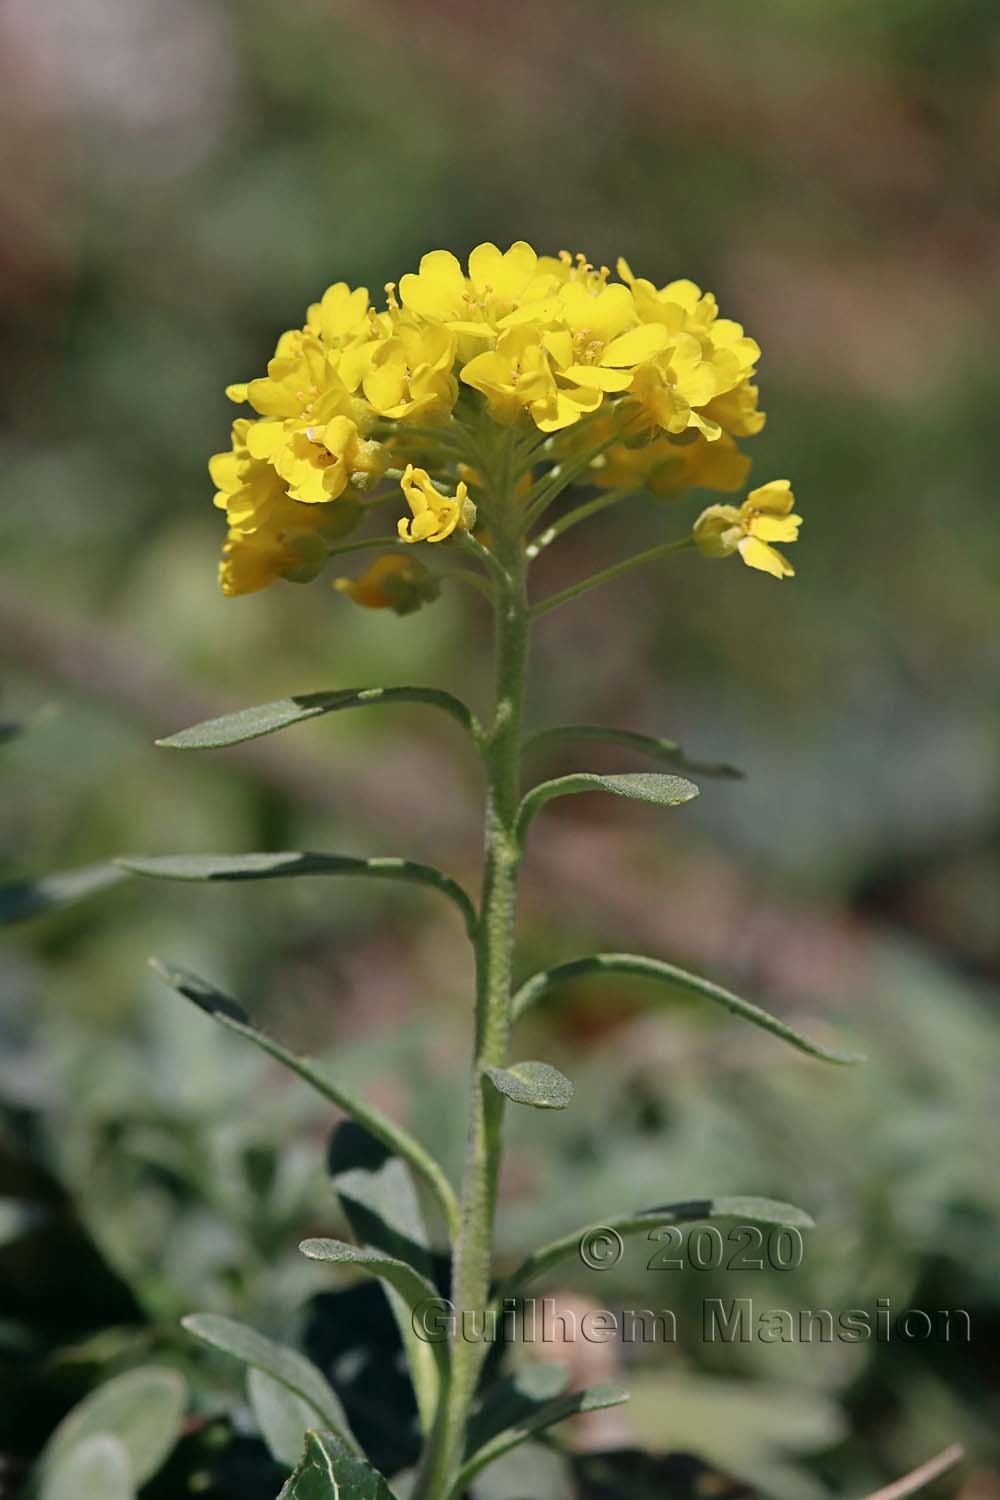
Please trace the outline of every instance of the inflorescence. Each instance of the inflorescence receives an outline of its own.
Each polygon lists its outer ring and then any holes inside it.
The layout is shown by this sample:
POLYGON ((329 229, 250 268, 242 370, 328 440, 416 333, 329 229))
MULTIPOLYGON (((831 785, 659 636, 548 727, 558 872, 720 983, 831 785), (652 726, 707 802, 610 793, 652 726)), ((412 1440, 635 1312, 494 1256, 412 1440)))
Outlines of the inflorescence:
MULTIPOLYGON (((726 493, 742 490, 751 464, 735 440, 755 435, 765 424, 754 379, 760 348, 738 323, 718 316, 716 298, 685 279, 658 288, 618 261, 618 281, 579 256, 538 257, 528 243, 516 242, 504 254, 490 242, 471 251, 467 273, 449 251, 425 254, 417 272, 388 285, 385 310, 372 307, 367 290, 336 283, 308 310, 305 326, 282 334, 265 376, 228 388, 227 395, 254 412, 233 424, 231 450, 211 458, 210 469, 229 526, 219 574, 226 595, 254 592, 280 577, 304 582, 319 575, 330 556, 370 545, 348 539, 372 508, 402 495, 406 509, 371 566, 357 579, 337 579, 337 588, 360 604, 405 613, 437 595, 439 583, 408 547, 449 541, 488 550, 497 506, 516 496, 530 557, 529 530, 570 484, 599 491, 593 510, 640 491, 671 499, 697 488, 726 493)), ((749 566, 783 578, 794 570, 772 543, 795 541, 800 521, 787 480, 755 488, 740 505, 712 504, 698 517, 688 539, 706 556, 740 555, 749 566)))

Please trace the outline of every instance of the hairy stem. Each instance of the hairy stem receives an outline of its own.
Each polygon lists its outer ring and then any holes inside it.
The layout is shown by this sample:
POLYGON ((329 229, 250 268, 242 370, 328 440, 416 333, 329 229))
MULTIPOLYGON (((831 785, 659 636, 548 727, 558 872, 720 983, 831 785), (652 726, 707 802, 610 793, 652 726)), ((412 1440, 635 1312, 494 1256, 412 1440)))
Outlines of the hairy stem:
POLYGON ((419 1494, 430 1500, 444 1500, 464 1457, 466 1427, 488 1343, 473 1331, 482 1323, 490 1298, 495 1203, 501 1150, 503 1097, 484 1080, 484 1068, 506 1066, 509 1059, 513 941, 520 853, 515 833, 520 795, 521 727, 529 627, 525 590, 525 559, 517 503, 510 485, 500 496, 493 544, 507 579, 497 590, 495 648, 496 704, 494 721, 483 750, 487 779, 484 870, 476 955, 476 1006, 468 1142, 462 1194, 460 1229, 454 1251, 452 1285, 455 1331, 452 1344, 450 1378, 426 1457, 419 1494))

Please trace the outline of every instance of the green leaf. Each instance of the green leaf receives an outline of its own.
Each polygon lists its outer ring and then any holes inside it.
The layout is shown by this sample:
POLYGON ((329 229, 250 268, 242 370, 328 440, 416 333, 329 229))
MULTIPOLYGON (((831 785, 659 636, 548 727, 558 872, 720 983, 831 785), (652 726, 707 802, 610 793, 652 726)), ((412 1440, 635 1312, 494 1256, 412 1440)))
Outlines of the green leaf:
POLYGON ((388 1283, 398 1291, 412 1310, 418 1308, 425 1300, 437 1298, 436 1289, 430 1281, 405 1262, 378 1250, 355 1246, 343 1241, 327 1238, 311 1238, 302 1242, 299 1247, 302 1253, 311 1259, 323 1262, 356 1267, 388 1283))
MULTIPOLYGON (((324 1238, 311 1238, 302 1242, 298 1248, 310 1259, 341 1265, 354 1266, 381 1280, 398 1293, 411 1314, 418 1313, 429 1302, 436 1303, 440 1300, 434 1284, 404 1261, 377 1250, 354 1246, 339 1240, 324 1238)), ((443 1343, 433 1342, 428 1344, 437 1366, 440 1379, 446 1377, 448 1366, 448 1350, 443 1343)))
POLYGON ((548 801, 562 796, 601 792, 658 806, 671 807, 686 803, 699 795, 699 789, 692 783, 680 777, 659 773, 644 772, 603 775, 581 772, 541 783, 526 794, 522 801, 517 822, 518 837, 522 839, 534 816, 548 801))
POLYGON ((174 989, 226 1028, 249 1041, 289 1069, 323 1096, 357 1121, 391 1152, 406 1161, 427 1183, 437 1198, 452 1236, 457 1234, 460 1221, 460 1210, 455 1193, 438 1162, 413 1136, 381 1112, 317 1070, 309 1060, 298 1057, 254 1027, 241 1007, 213 985, 186 970, 151 959, 151 967, 174 989))
POLYGON ((306 1436, 305 1452, 297 1468, 282 1490, 278 1500, 394 1500, 384 1477, 363 1460, 348 1453, 326 1433, 311 1431, 306 1436))
POLYGON ((610 1233, 624 1237, 644 1233, 662 1225, 697 1222, 710 1219, 731 1218, 759 1223, 802 1228, 814 1228, 813 1219, 802 1210, 780 1201, 748 1196, 722 1196, 673 1203, 610 1218, 599 1225, 584 1226, 540 1248, 527 1257, 503 1282, 497 1295, 499 1299, 512 1295, 527 1283, 534 1280, 565 1259, 579 1255, 581 1244, 597 1232, 610 1233))
POLYGON ((314 1413, 312 1425, 319 1423, 329 1429, 354 1452, 357 1448, 340 1400, 319 1369, 307 1358, 294 1349, 278 1344, 247 1325, 222 1315, 204 1313, 190 1315, 182 1319, 182 1326, 196 1338, 216 1349, 241 1361, 249 1367, 262 1371, 310 1407, 314 1413))
POLYGON ((731 779, 744 779, 745 773, 736 767, 725 763, 705 762, 689 758, 680 745, 673 741, 628 730, 594 724, 574 724, 563 726, 555 726, 534 732, 524 740, 525 752, 561 743, 566 740, 599 742, 618 745, 638 752, 682 770, 708 777, 731 779))
POLYGON ((535 1411, 563 1394, 569 1379, 569 1366, 563 1363, 551 1362, 524 1366, 486 1390, 470 1418, 467 1430, 465 1456, 469 1457, 499 1433, 531 1416, 535 1411))
POLYGON ((142 1487, 159 1469, 178 1438, 187 1403, 187 1387, 184 1378, 175 1370, 153 1365, 137 1367, 102 1384, 81 1401, 61 1422, 49 1440, 38 1464, 44 1488, 53 1470, 64 1465, 69 1454, 94 1437, 111 1437, 123 1448, 127 1461, 127 1474, 135 1487, 142 1487))
POLYGON ((523 1061, 504 1069, 488 1067, 483 1072, 499 1093, 515 1103, 543 1109, 561 1109, 567 1107, 573 1096, 574 1091, 572 1083, 554 1067, 541 1061, 523 1061))
POLYGON ((462 1465, 449 1493, 450 1496, 460 1496, 479 1472, 504 1454, 528 1440, 533 1434, 573 1416, 586 1412, 601 1410, 621 1404, 628 1400, 628 1394, 623 1388, 612 1385, 604 1385, 571 1394, 537 1408, 509 1427, 497 1434, 462 1465))
POLYGON ((832 1050, 808 1039, 758 1006, 742 999, 710 981, 663 961, 639 955, 607 953, 590 955, 565 962, 535 975, 524 984, 512 1000, 512 1013, 515 1020, 561 983, 595 974, 626 973, 651 980, 676 991, 708 999, 787 1042, 802 1052, 828 1062, 844 1065, 859 1063, 865 1060, 862 1054, 832 1050))
POLYGON ((37 879, 8 884, 0 887, 0 925, 13 924, 63 906, 69 905, 118 884, 126 878, 126 872, 114 864, 98 863, 68 872, 44 876, 37 879))
POLYGON ((306 1433, 316 1425, 317 1415, 314 1407, 272 1376, 258 1368, 250 1368, 247 1377, 247 1391, 248 1401, 260 1432, 273 1458, 290 1470, 295 1468, 301 1456, 306 1433))
POLYGON ((410 881, 436 889, 453 901, 461 912, 470 938, 475 936, 477 917, 470 897, 457 882, 434 867, 395 857, 360 858, 348 856, 301 852, 283 851, 240 855, 212 854, 120 857, 115 863, 122 869, 143 876, 179 881, 244 881, 312 875, 337 876, 345 875, 410 881))
POLYGON ((128 1454, 122 1442, 107 1434, 97 1434, 84 1440, 64 1454, 49 1470, 39 1492, 39 1500, 134 1500, 135 1491, 133 1487, 128 1454))
POLYGON ((185 750, 198 750, 227 747, 267 735, 313 718, 344 709, 394 703, 424 703, 441 708, 476 738, 480 728, 467 706, 449 693, 437 689, 405 686, 392 688, 370 688, 302 694, 241 710, 206 721, 155 742, 160 746, 185 750))
MULTIPOLYGON (((428 1236, 412 1178, 404 1162, 358 1124, 348 1120, 337 1127, 332 1137, 329 1159, 330 1176, 350 1226, 361 1244, 407 1263, 429 1283, 433 1282, 433 1265, 428 1236)), ((430 1432, 436 1412, 440 1386, 438 1367, 428 1342, 417 1337, 409 1307, 395 1287, 385 1281, 384 1289, 402 1338, 424 1433, 430 1432)))

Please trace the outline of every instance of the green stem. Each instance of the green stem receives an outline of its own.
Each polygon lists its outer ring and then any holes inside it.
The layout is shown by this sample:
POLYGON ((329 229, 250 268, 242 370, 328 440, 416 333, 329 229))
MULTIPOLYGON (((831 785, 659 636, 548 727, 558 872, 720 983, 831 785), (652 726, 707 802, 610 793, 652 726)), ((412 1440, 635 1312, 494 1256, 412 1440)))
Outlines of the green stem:
POLYGON ((530 618, 534 618, 604 583, 612 580, 633 569, 694 545, 693 538, 685 537, 676 541, 660 544, 597 573, 535 604, 529 611, 530 618))
POLYGON ((484 1083, 484 1068, 506 1066, 509 1060, 513 942, 520 854, 515 830, 520 798, 521 727, 529 632, 522 525, 511 488, 499 497, 494 531, 497 556, 506 579, 497 592, 495 649, 496 715, 483 749, 487 781, 484 872, 476 950, 476 1013, 467 1152, 462 1192, 460 1230, 454 1249, 451 1298, 456 1313, 449 1380, 425 1459, 417 1494, 428 1500, 443 1500, 463 1462, 468 1419, 488 1344, 472 1330, 481 1323, 490 1300, 495 1208, 503 1115, 503 1096, 484 1083), (463 1313, 471 1316, 468 1331, 463 1330, 463 1313))
POLYGON ((536 537, 528 546, 527 553, 529 560, 533 560, 556 539, 574 526, 594 515, 638 493, 633 485, 629 485, 607 491, 570 511, 540 533, 536 537))

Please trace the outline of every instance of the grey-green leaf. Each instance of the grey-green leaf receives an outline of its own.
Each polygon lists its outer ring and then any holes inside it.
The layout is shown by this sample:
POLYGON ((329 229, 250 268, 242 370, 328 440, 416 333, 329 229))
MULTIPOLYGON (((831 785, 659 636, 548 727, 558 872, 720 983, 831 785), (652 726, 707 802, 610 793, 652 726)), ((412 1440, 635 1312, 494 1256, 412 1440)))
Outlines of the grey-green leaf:
MULTIPOLYGON (((325 1238, 310 1238, 300 1244, 300 1251, 311 1259, 335 1264, 355 1267, 383 1281, 400 1296, 411 1313, 419 1313, 425 1305, 439 1301, 435 1285, 405 1262, 377 1250, 351 1245, 343 1241, 325 1238)), ((434 1342, 429 1345, 441 1376, 447 1372, 448 1350, 443 1343, 434 1342)))
POLYGON ((476 721, 466 705, 449 693, 436 689, 404 686, 392 688, 375 687, 303 694, 244 709, 206 721, 157 741, 160 746, 185 750, 199 750, 227 747, 267 735, 316 717, 348 708, 398 703, 424 703, 440 708, 475 736, 478 732, 476 721))
MULTIPOLYGON (((347 1120, 336 1127, 330 1144, 329 1165, 331 1179, 352 1230, 360 1243, 407 1263, 429 1282, 433 1280, 433 1264, 426 1228, 412 1177, 405 1163, 356 1122, 347 1120)), ((387 1282, 383 1284, 404 1345, 423 1430, 429 1433, 436 1413, 439 1390, 438 1367, 429 1344, 415 1335, 411 1310, 397 1290, 387 1282)))
POLYGON ((133 1500, 135 1493, 130 1470, 129 1456, 122 1442, 105 1432, 85 1439, 59 1458, 48 1471, 39 1492, 39 1500, 133 1500))
POLYGON ((512 1014, 516 1020, 558 985, 574 979, 598 974, 623 973, 654 981, 678 993, 684 993, 708 999, 787 1042, 802 1052, 825 1061, 845 1065, 865 1061, 862 1054, 829 1049, 807 1038, 760 1007, 697 975, 692 974, 664 961, 633 954, 606 953, 589 955, 562 963, 535 975, 524 984, 513 998, 512 1014))
POLYGON ((339 1240, 327 1238, 311 1238, 301 1242, 299 1249, 310 1259, 336 1264, 356 1267, 392 1285, 404 1298, 411 1309, 418 1307, 425 1299, 437 1297, 432 1283, 405 1262, 378 1250, 355 1246, 339 1240))
POLYGON ((14 924, 60 907, 66 906, 119 884, 126 878, 126 871, 114 864, 98 863, 75 870, 0 886, 0 925, 14 924))
POLYGON ((289 1069, 323 1096, 357 1121, 390 1151, 404 1160, 425 1180, 436 1196, 452 1234, 457 1233, 460 1213, 454 1190, 436 1159, 408 1132, 377 1109, 322 1073, 309 1061, 293 1054, 252 1025, 242 1008, 215 986, 184 969, 153 959, 151 965, 167 984, 231 1031, 247 1040, 289 1069))
POLYGON ((349 1453, 326 1433, 311 1431, 306 1436, 305 1452, 298 1466, 283 1488, 277 1500, 394 1500, 384 1478, 364 1460, 349 1453))
POLYGON ((354 1452, 357 1448, 340 1400, 319 1369, 308 1359, 297 1351, 273 1341, 247 1325, 221 1315, 205 1313, 190 1315, 181 1320, 184 1328, 195 1337, 214 1348, 241 1361, 248 1366, 262 1371, 312 1408, 315 1414, 312 1425, 320 1425, 330 1430, 354 1452))
POLYGON ((517 823, 518 837, 523 838, 532 819, 545 804, 555 798, 592 792, 600 792, 663 807, 681 806, 699 795, 698 787, 682 777, 662 773, 642 772, 603 775, 581 772, 541 783, 526 794, 522 801, 517 823))
POLYGON ((562 1395, 569 1380, 569 1366, 558 1362, 547 1362, 522 1367, 487 1389, 470 1417, 466 1439, 466 1457, 470 1457, 500 1432, 525 1420, 541 1407, 562 1395))
POLYGON ((628 1392, 619 1386, 604 1385, 568 1395, 539 1407, 496 1435, 463 1464, 449 1492, 451 1496, 460 1496, 479 1472, 507 1452, 528 1440, 533 1434, 580 1413, 601 1410, 621 1404, 628 1400, 628 1392))
POLYGON ((113 1437, 125 1451, 131 1483, 140 1488, 159 1470, 179 1435, 187 1403, 187 1383, 178 1371, 153 1365, 138 1367, 115 1377, 95 1389, 67 1415, 52 1434, 39 1462, 43 1486, 54 1467, 62 1466, 68 1455, 94 1436, 113 1437))
POLYGON ((633 1213, 610 1217, 599 1225, 583 1226, 533 1252, 504 1280, 497 1296, 501 1298, 512 1295, 562 1261, 580 1254, 580 1246, 596 1233, 617 1235, 622 1237, 646 1233, 659 1226, 724 1218, 730 1218, 757 1223, 809 1229, 815 1226, 812 1218, 804 1211, 784 1202, 749 1196, 718 1196, 667 1204, 633 1213))
POLYGON ((524 745, 525 751, 546 747, 568 741, 587 741, 618 745, 670 765, 680 770, 708 777, 730 779, 744 779, 745 772, 727 763, 706 762, 690 758, 678 743, 668 739, 646 735, 638 732, 596 724, 572 724, 563 726, 555 726, 537 731, 527 737, 524 745))
POLYGON ((330 876, 352 876, 409 881, 436 889, 455 903, 461 912, 470 936, 475 934, 477 918, 472 902, 465 890, 453 879, 434 867, 396 857, 361 858, 341 855, 291 851, 240 854, 206 854, 153 856, 122 856, 115 862, 121 869, 143 876, 179 881, 245 881, 313 875, 330 876))
POLYGON ((314 1407, 279 1381, 259 1368, 250 1368, 247 1378, 247 1390, 248 1400, 259 1430, 272 1456, 288 1469, 294 1469, 302 1453, 306 1432, 316 1426, 317 1414, 314 1407))
POLYGON ((489 1067, 483 1071, 496 1090, 514 1103, 545 1109, 561 1109, 567 1107, 573 1096, 574 1091, 572 1083, 554 1067, 544 1062, 530 1060, 514 1064, 505 1069, 489 1067))

